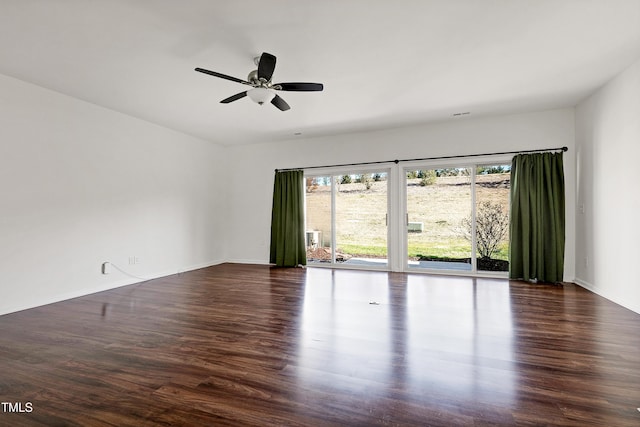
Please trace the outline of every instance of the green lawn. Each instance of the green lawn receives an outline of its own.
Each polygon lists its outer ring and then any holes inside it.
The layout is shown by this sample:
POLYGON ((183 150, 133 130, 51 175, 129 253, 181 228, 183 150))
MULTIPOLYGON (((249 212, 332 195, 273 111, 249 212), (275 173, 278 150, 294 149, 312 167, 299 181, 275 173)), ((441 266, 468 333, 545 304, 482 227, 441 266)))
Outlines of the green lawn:
MULTIPOLYGON (((470 214, 471 194, 470 177, 439 177, 433 185, 419 186, 419 179, 409 180, 407 188, 407 204, 410 222, 423 222, 423 232, 408 233, 408 256, 415 259, 420 256, 448 258, 470 258, 470 243, 461 236, 462 220, 470 214)), ((387 257, 387 229, 385 216, 387 209, 386 180, 374 183, 368 191, 362 183, 340 184, 336 200, 336 228, 337 248, 343 253, 358 257, 387 257)), ((307 203, 307 229, 321 230, 324 237, 324 246, 330 246, 330 187, 321 185, 306 193, 307 203)), ((477 202, 488 200, 508 206, 509 190, 508 185, 509 173, 503 174, 481 175, 477 177, 476 194, 477 202)), ((500 252, 495 258, 507 259, 508 241, 504 241, 500 252)))

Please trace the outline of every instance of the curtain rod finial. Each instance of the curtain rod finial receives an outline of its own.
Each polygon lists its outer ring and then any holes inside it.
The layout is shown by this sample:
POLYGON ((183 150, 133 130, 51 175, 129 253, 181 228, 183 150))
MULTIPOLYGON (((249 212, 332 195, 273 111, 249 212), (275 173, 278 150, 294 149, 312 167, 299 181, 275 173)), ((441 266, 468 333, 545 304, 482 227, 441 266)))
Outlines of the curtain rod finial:
POLYGON ((564 146, 563 145, 562 150, 563 152, 567 152, 568 151, 568 147, 564 146))

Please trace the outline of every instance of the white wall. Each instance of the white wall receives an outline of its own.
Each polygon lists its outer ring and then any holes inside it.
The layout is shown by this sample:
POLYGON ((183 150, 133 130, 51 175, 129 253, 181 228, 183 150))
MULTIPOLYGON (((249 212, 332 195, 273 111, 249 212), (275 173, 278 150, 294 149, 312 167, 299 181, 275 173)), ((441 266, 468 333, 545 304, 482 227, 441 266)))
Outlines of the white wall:
POLYGON ((576 107, 577 192, 576 241, 576 282, 621 305, 640 313, 640 282, 635 267, 640 259, 640 193, 639 189, 640 151, 640 60, 576 107))
POLYGON ((572 220, 575 215, 575 157, 574 110, 570 108, 534 113, 495 117, 456 119, 435 124, 366 133, 355 133, 329 137, 304 139, 229 148, 230 164, 235 165, 229 173, 231 192, 229 196, 230 207, 233 213, 229 227, 231 233, 228 242, 228 259, 232 261, 263 263, 268 262, 273 178, 274 169, 346 163, 520 150, 567 146, 570 150, 565 154, 566 202, 567 231, 566 236, 565 280, 572 281, 575 274, 575 234, 572 220))
POLYGON ((567 197, 567 248, 564 280, 573 280, 575 273, 575 234, 571 220, 575 215, 575 158, 574 112, 573 108, 497 117, 466 118, 433 124, 367 133, 358 133, 225 148, 69 97, 0 75, 0 314, 139 281, 114 271, 109 276, 99 274, 102 262, 111 261, 140 277, 156 277, 225 261, 268 263, 272 189, 274 169, 317 165, 569 146, 565 159, 567 197), (139 256, 140 264, 128 265, 128 257, 139 256))
POLYGON ((140 277, 155 277, 223 261, 226 256, 224 249, 225 190, 223 183, 226 167, 224 149, 213 144, 26 83, 0 74, 0 314, 138 281, 114 270, 110 275, 100 275, 102 261, 111 261, 140 277), (140 264, 128 265, 129 256, 139 256, 140 264))

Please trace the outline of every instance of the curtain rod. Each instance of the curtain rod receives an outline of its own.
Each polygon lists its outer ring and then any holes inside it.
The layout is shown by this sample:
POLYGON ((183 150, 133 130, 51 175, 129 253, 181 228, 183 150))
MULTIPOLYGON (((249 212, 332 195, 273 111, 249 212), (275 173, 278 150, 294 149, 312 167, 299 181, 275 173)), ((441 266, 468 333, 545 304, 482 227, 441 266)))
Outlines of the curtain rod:
POLYGON ((518 154, 553 151, 558 151, 560 150, 564 152, 568 151, 568 147, 564 146, 563 147, 543 149, 539 149, 519 151, 513 151, 463 155, 456 155, 435 157, 393 160, 352 163, 320 166, 312 166, 301 168, 295 168, 275 169, 276 172, 324 168, 342 167, 351 166, 359 166, 379 164, 393 163, 397 164, 401 162, 421 161, 432 160, 438 160, 460 158, 466 158, 495 155, 518 154))

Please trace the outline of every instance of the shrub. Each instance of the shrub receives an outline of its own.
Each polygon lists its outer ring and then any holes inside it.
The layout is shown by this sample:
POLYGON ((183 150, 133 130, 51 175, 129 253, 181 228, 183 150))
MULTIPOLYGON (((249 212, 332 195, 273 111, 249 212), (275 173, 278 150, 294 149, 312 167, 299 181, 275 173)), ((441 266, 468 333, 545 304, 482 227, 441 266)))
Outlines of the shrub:
POLYGON ((432 170, 425 170, 427 171, 422 171, 420 183, 421 187, 422 186, 432 185, 435 184, 437 178, 436 173, 436 171, 432 170))
POLYGON ((359 182, 363 184, 364 184, 366 190, 372 189, 371 188, 373 184, 373 180, 371 174, 361 174, 359 182))
POLYGON ((352 179, 350 175, 343 175, 340 181, 341 184, 350 184, 352 181, 352 179))
MULTIPOLYGON (((476 214, 476 239, 477 251, 481 258, 490 258, 499 251, 500 244, 508 233, 509 225, 509 218, 508 214, 501 204, 488 201, 484 201, 478 208, 476 214)), ((462 234, 467 240, 471 241, 472 223, 472 218, 470 216, 462 220, 462 234)))
POLYGON ((307 193, 311 193, 318 189, 318 183, 317 178, 313 178, 307 177, 306 180, 306 189, 307 193))

